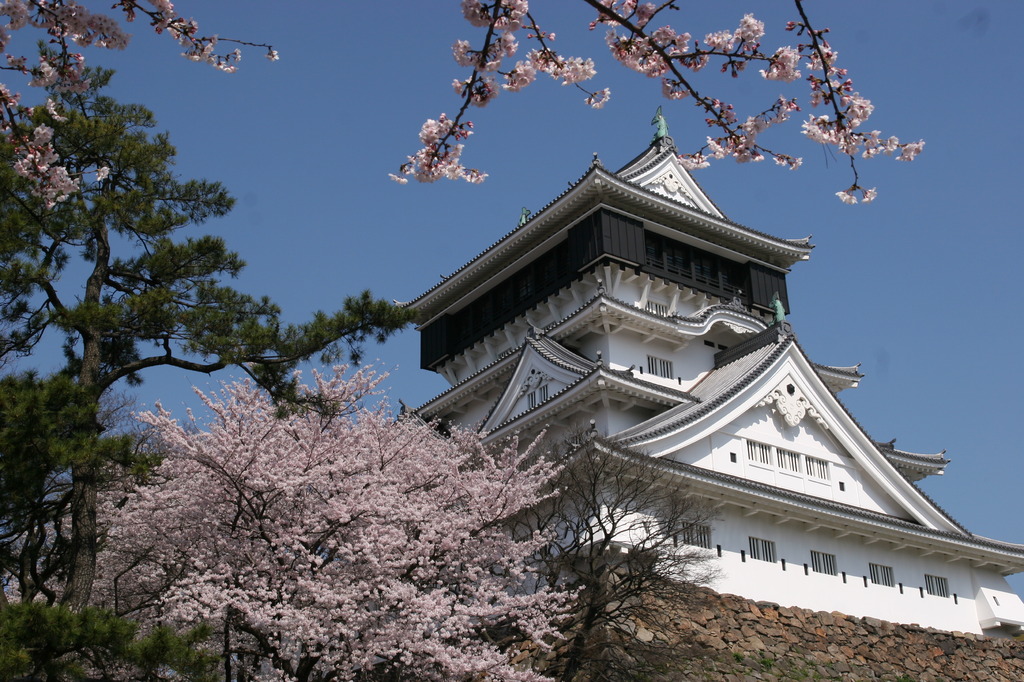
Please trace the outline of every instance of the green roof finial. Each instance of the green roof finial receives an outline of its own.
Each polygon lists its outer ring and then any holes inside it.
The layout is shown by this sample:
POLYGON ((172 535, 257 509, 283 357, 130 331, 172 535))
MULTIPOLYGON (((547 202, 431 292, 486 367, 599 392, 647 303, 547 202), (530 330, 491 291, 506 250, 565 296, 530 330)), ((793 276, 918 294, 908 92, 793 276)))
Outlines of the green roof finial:
POLYGON ((780 323, 786 321, 786 311, 777 291, 773 293, 770 305, 775 311, 774 320, 775 323, 780 323))
POLYGON ((518 222, 518 226, 522 226, 528 221, 530 214, 530 210, 526 207, 521 208, 521 214, 518 222))
POLYGON ((657 126, 652 140, 652 144, 668 136, 668 127, 666 119, 663 115, 661 106, 659 106, 654 117, 651 122, 651 124, 657 126))

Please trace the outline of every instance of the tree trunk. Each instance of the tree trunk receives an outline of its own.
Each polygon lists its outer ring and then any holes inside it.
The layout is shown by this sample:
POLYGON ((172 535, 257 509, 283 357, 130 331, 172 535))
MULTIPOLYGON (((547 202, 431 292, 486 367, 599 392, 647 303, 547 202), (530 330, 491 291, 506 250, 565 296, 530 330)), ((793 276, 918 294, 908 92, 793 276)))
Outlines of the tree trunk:
MULTIPOLYGON (((69 572, 61 602, 77 612, 88 605, 95 577, 97 558, 97 495, 101 465, 91 455, 72 465, 72 496, 70 505, 72 526, 69 572)), ((100 382, 103 337, 101 329, 84 323, 77 328, 82 340, 82 363, 78 379, 79 386, 96 388, 100 382)), ((107 227, 101 223, 94 228, 95 263, 86 284, 83 303, 100 306, 111 255, 107 227)), ((102 431, 101 424, 95 423, 96 435, 102 431)))

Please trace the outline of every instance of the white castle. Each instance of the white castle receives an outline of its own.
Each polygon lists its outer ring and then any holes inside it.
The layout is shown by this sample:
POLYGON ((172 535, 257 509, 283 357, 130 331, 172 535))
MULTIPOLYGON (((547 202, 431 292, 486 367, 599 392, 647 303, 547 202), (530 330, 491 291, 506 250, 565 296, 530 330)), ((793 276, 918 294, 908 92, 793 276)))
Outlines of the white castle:
POLYGON ((660 459, 682 485, 717 506, 717 520, 691 540, 707 548, 722 569, 715 590, 780 604, 996 636, 1016 635, 1024 625, 1024 605, 1003 577, 1024 570, 1024 547, 973 535, 914 484, 926 476, 941 474, 949 461, 941 454, 915 454, 872 439, 837 398, 837 392, 858 386, 858 367, 827 366, 811 361, 784 316, 788 305, 786 273, 812 253, 809 239, 782 239, 730 221, 680 164, 672 139, 665 134, 618 172, 609 172, 596 160, 578 181, 476 257, 408 305, 418 314, 423 366, 444 376, 452 387, 417 409, 421 416, 479 428, 494 438, 592 424, 604 438, 660 459))

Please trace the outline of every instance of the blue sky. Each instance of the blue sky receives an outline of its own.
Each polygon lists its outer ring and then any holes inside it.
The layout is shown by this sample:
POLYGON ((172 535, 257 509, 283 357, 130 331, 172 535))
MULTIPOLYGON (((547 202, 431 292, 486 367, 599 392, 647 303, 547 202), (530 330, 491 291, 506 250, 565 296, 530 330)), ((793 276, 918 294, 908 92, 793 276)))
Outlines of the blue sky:
MULTIPOLYGON (((476 38, 454 2, 399 0, 390 3, 245 0, 179 0, 178 10, 195 14, 205 32, 275 44, 282 61, 271 64, 250 48, 237 74, 225 75, 181 59, 173 42, 136 26, 134 43, 123 53, 88 52, 90 62, 118 69, 111 94, 150 106, 177 146, 181 175, 222 180, 239 200, 233 214, 205 228, 224 237, 250 264, 237 284, 242 290, 272 296, 295 322, 317 309, 334 309, 344 295, 368 288, 380 297, 411 300, 515 226, 522 205, 539 210, 585 171, 594 153, 615 169, 646 148, 652 132, 648 121, 661 103, 678 146, 697 147, 706 135, 702 117, 690 104, 663 102, 658 85, 609 62, 601 35, 585 31, 590 12, 566 0, 534 3, 536 15, 566 53, 598 58, 597 87, 612 87, 612 99, 601 112, 587 109, 579 92, 546 80, 519 94, 505 94, 473 116, 477 128, 464 157, 491 175, 484 184, 397 185, 386 178, 415 149, 421 121, 458 106, 449 84, 460 73, 449 50, 455 38, 476 38)), ((952 462, 945 476, 922 485, 952 516, 978 534, 1024 544, 1018 510, 1024 445, 1019 430, 1024 372, 1019 262, 1024 245, 1019 206, 1021 172, 1014 121, 1024 108, 1016 46, 1024 2, 945 0, 835 2, 808 0, 805 8, 820 25, 832 27, 832 41, 860 91, 877 106, 869 125, 907 140, 926 139, 925 153, 910 165, 885 158, 861 164, 862 185, 879 187, 879 198, 870 206, 845 207, 833 195, 851 182, 846 164, 799 137, 798 123, 773 132, 770 144, 806 159, 800 171, 722 161, 695 176, 725 213, 737 222, 783 237, 814 235, 815 252, 790 275, 791 320, 804 348, 819 363, 863 366, 862 386, 840 397, 872 436, 918 453, 947 449, 952 462)), ((781 29, 794 12, 789 2, 681 2, 672 25, 695 35, 735 27, 742 14, 752 11, 768 25, 767 46, 796 42, 781 29)), ((442 378, 419 369, 417 334, 411 330, 366 354, 394 372, 388 382, 391 398, 417 405, 446 388, 442 378)), ((734 82, 709 67, 698 86, 729 101, 761 106, 788 89, 749 73, 734 82)), ((172 410, 191 403, 191 387, 210 388, 216 381, 161 369, 137 393, 144 404, 160 399, 172 410)))

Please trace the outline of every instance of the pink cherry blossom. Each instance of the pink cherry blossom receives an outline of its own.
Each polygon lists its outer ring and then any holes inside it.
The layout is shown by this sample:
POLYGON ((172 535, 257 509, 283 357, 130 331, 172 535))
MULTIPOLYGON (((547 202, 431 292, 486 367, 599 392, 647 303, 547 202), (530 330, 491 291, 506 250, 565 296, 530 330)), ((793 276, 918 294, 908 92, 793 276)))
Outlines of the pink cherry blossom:
POLYGON ((857 203, 858 199, 854 195, 851 190, 847 189, 836 193, 836 196, 844 203, 852 205, 857 203))
POLYGON ((294 679, 301 667, 320 678, 353 679, 361 670, 400 671, 403 679, 442 680, 454 679, 541 680, 542 676, 511 666, 495 639, 515 629, 538 643, 554 635, 552 623, 565 608, 565 598, 537 585, 527 559, 547 540, 539 534, 512 537, 508 520, 544 499, 542 491, 556 469, 513 441, 498 447, 483 446, 479 435, 459 430, 445 436, 413 417, 396 420, 381 409, 365 406, 381 380, 365 369, 345 379, 340 370, 330 376, 315 375, 308 394, 330 408, 285 414, 252 383, 231 384, 219 397, 202 396, 209 416, 180 421, 162 409, 139 416, 154 429, 164 460, 147 482, 124 498, 119 494, 103 508, 108 540, 98 592, 134 619, 186 626, 207 621, 249 658, 254 680, 294 679))
POLYGON ((586 98, 586 103, 595 109, 600 109, 607 103, 611 96, 610 89, 606 88, 592 93, 586 98))
POLYGON ((897 160, 904 161, 911 161, 915 159, 917 155, 921 153, 925 144, 924 140, 913 143, 909 143, 902 145, 900 154, 897 158, 897 160))
MULTIPOLYGON (((764 145, 761 135, 767 128, 785 123, 794 110, 821 107, 827 111, 810 116, 802 125, 803 133, 812 140, 824 144, 849 157, 855 187, 859 189, 856 159, 899 152, 898 160, 912 160, 922 151, 923 143, 902 143, 896 137, 860 131, 874 111, 874 104, 857 92, 846 70, 839 65, 839 52, 825 39, 828 29, 813 27, 798 0, 799 19, 787 22, 784 28, 802 39, 798 45, 761 49, 767 34, 765 24, 752 14, 742 15, 736 28, 707 32, 702 42, 662 20, 674 18, 675 4, 617 0, 587 0, 597 16, 587 25, 591 31, 603 26, 605 43, 617 62, 644 76, 660 79, 661 92, 668 100, 691 99, 714 132, 705 146, 679 155, 690 168, 705 167, 711 158, 732 158, 742 163, 772 157, 780 167, 794 169, 802 165, 799 158, 764 145), (732 105, 702 91, 692 78, 714 62, 722 72, 738 78, 753 63, 764 79, 789 85, 802 78, 806 84, 804 99, 785 94, 761 111, 738 115, 732 105)), ((479 180, 485 175, 462 166, 463 145, 456 142, 455 131, 466 130, 465 113, 469 107, 486 105, 497 93, 495 82, 487 73, 497 73, 504 79, 500 88, 516 93, 536 82, 536 73, 546 73, 565 84, 582 89, 586 104, 599 109, 611 96, 607 88, 586 88, 581 85, 597 75, 592 59, 563 56, 552 46, 556 32, 540 28, 527 0, 462 0, 463 17, 483 36, 479 41, 460 39, 452 49, 458 66, 471 70, 467 77, 456 78, 454 90, 463 102, 453 118, 452 132, 414 154, 400 169, 401 175, 429 182, 442 177, 479 180), (522 39, 535 43, 525 59, 510 67, 503 62, 515 54, 522 39)), ((841 191, 843 200, 857 197, 841 191)))
POLYGON ((762 76, 768 80, 777 80, 787 82, 792 82, 801 76, 798 66, 800 59, 800 52, 789 46, 786 46, 778 49, 771 59, 768 69, 761 71, 762 76))
MULTIPOLYGON (((46 35, 49 51, 38 58, 38 63, 31 67, 25 55, 5 54, 6 70, 28 76, 27 84, 32 87, 51 88, 65 92, 83 92, 90 87, 85 74, 85 55, 77 50, 85 48, 123 49, 129 44, 130 36, 119 19, 130 22, 143 15, 156 33, 166 33, 183 47, 186 58, 206 63, 228 73, 235 71, 243 54, 237 49, 219 53, 219 44, 246 45, 265 48, 269 59, 277 60, 277 53, 268 45, 202 35, 196 22, 176 15, 173 3, 166 0, 117 0, 108 6, 115 12, 106 13, 92 10, 76 0, 3 0, 0 4, 0 17, 6 17, 6 24, 0 26, 0 49, 9 49, 13 32, 34 29, 46 35)), ((19 104, 6 85, 0 84, 0 136, 14 147, 17 159, 13 165, 17 173, 37 183, 33 193, 44 198, 50 206, 77 191, 79 179, 70 175, 48 143, 24 143, 32 110, 19 104)), ((49 104, 47 110, 56 120, 60 120, 49 104)))
POLYGON ((764 23, 758 20, 751 14, 746 14, 742 19, 739 26, 735 32, 735 38, 746 43, 756 43, 764 36, 765 32, 764 23))

